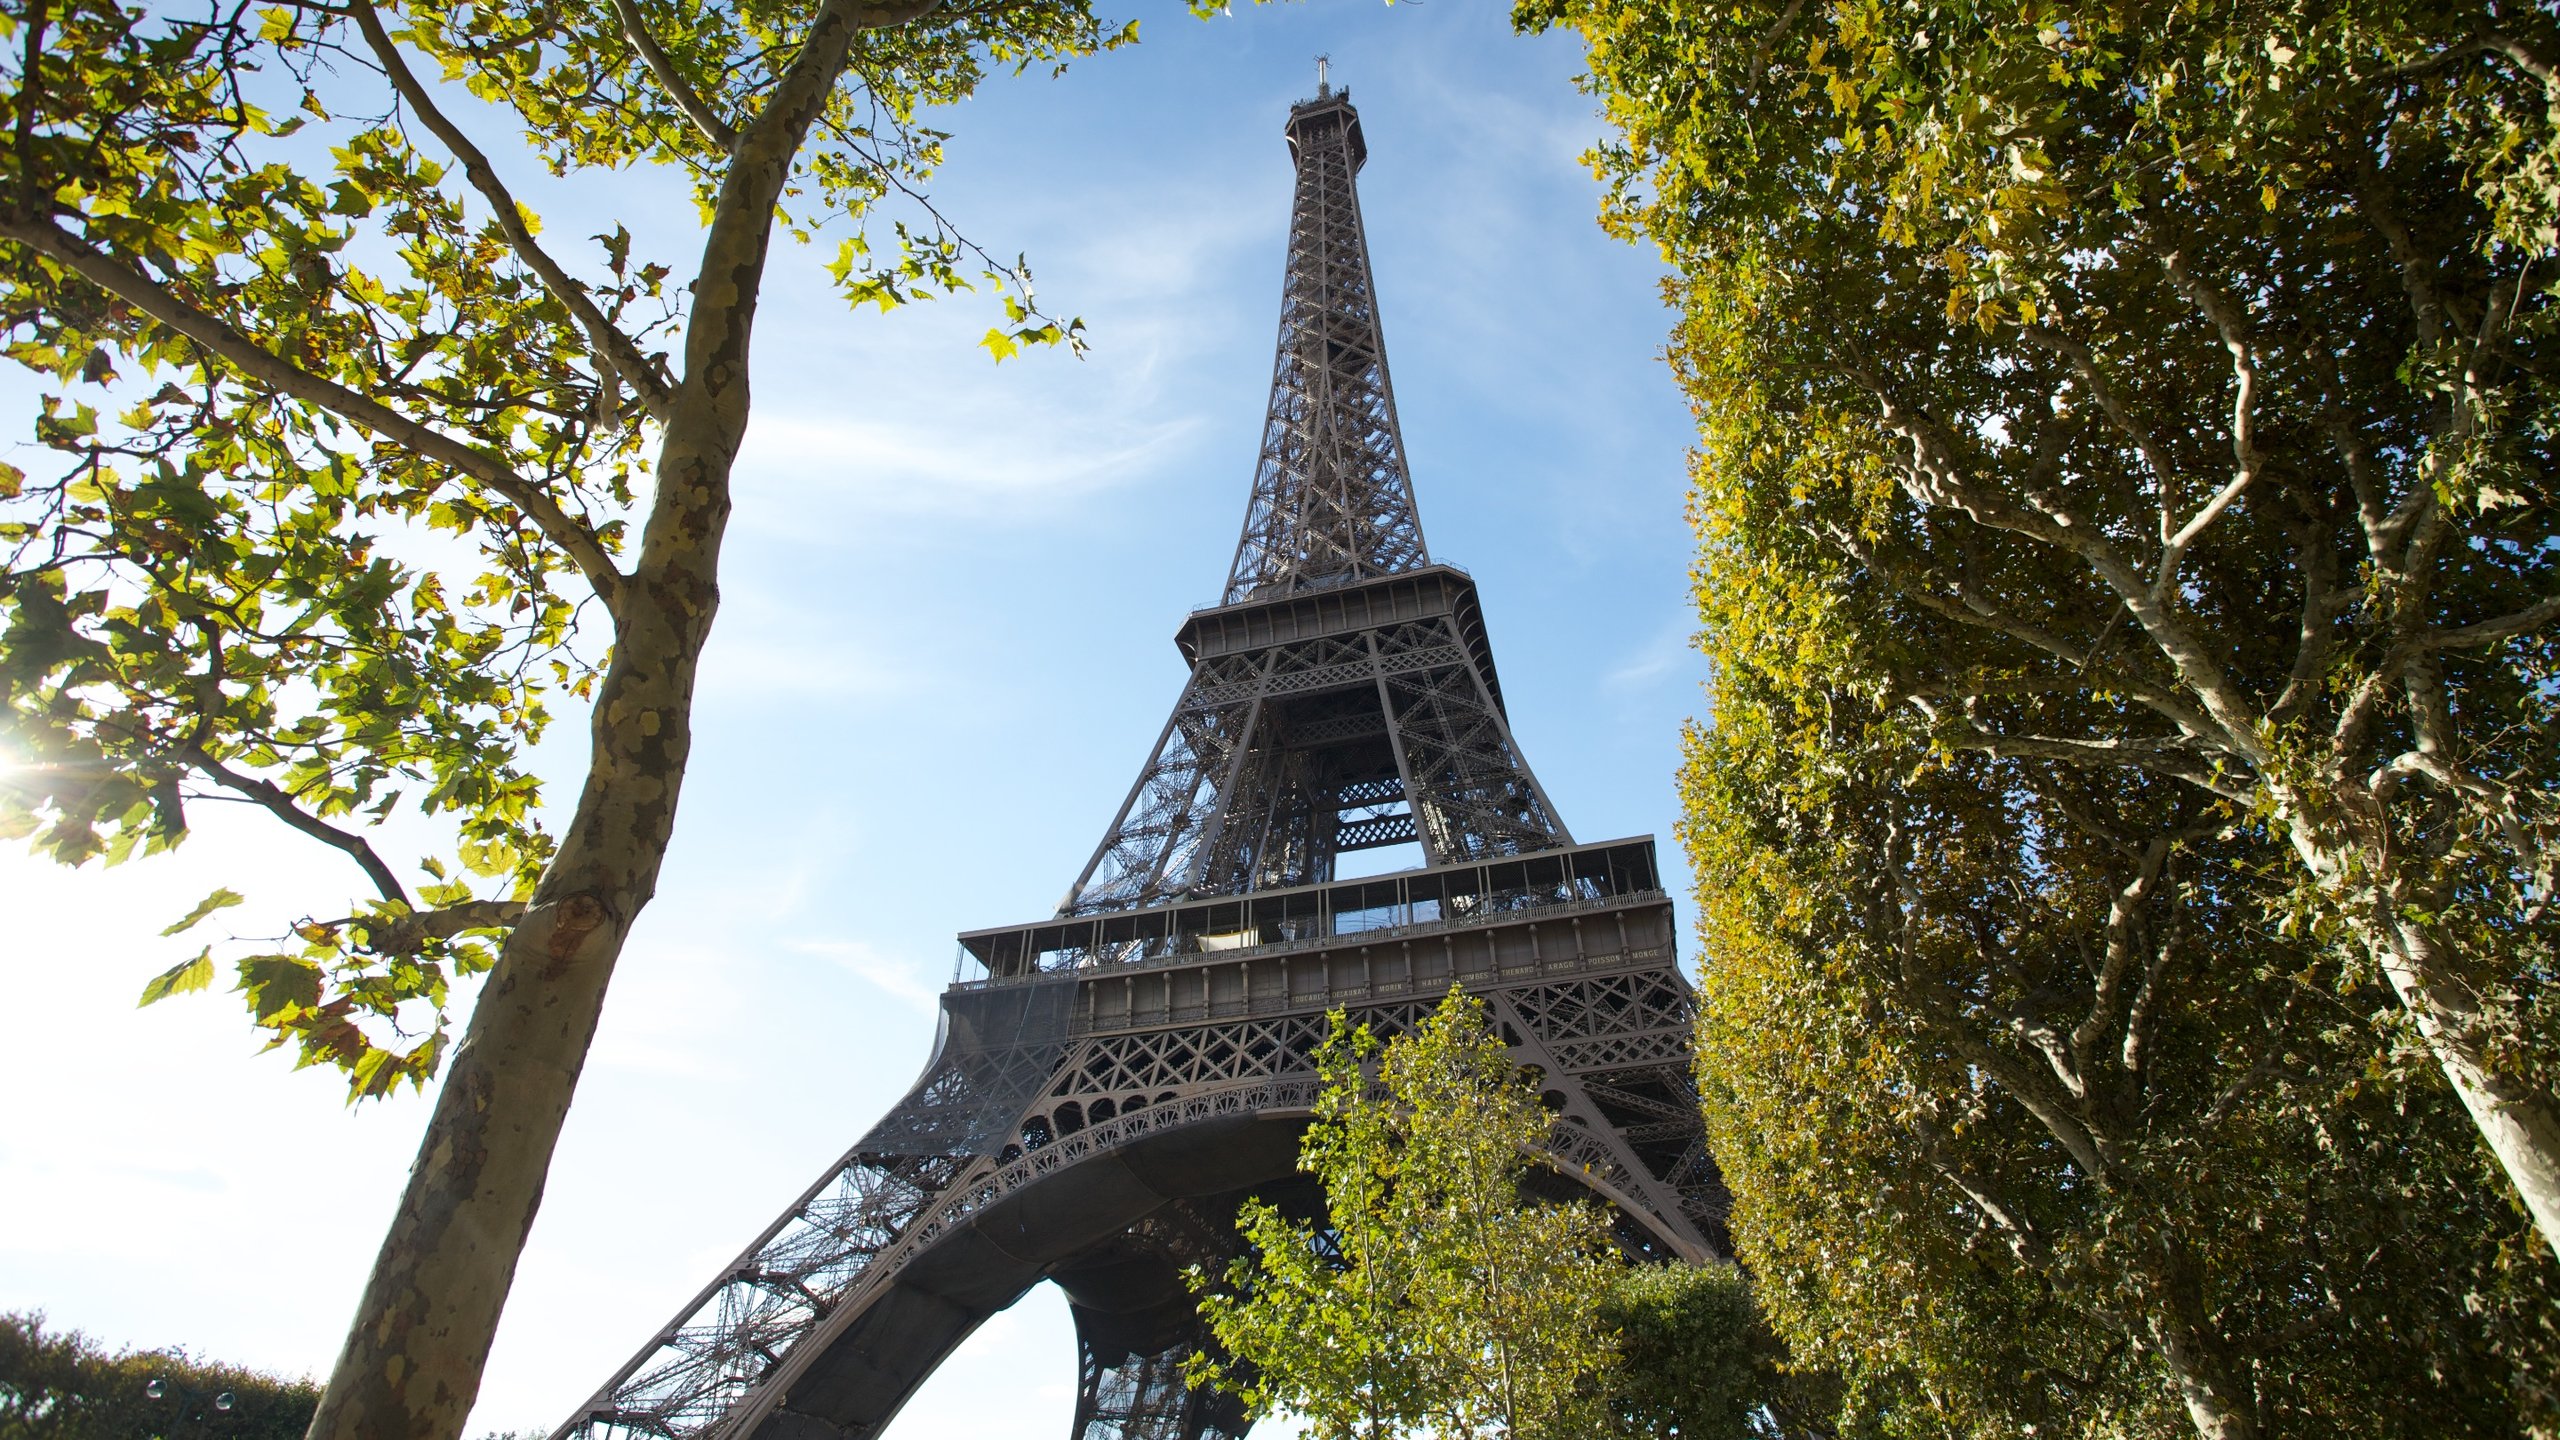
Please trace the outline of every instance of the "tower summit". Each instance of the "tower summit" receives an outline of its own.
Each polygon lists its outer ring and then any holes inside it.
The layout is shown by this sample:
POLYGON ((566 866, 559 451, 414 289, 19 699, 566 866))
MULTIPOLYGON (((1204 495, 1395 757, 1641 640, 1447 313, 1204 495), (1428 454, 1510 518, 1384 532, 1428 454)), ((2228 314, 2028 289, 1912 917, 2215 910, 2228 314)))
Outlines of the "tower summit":
POLYGON ((1428 561, 1396 416, 1355 178, 1368 151, 1348 90, 1336 93, 1320 79, 1318 99, 1293 106, 1285 131, 1297 171, 1271 398, 1244 527, 1225 593, 1226 602, 1326 588, 1426 566, 1428 561))
POLYGON ((1297 172, 1272 393, 1244 525, 1221 604, 1189 615, 1175 637, 1190 676, 1135 785, 1052 918, 965 933, 936 1051, 914 1088, 607 1382, 554 1437, 721 1437, 725 1440, 870 1440, 975 1326, 1045 1279, 1067 1292, 1082 1357, 1072 1440, 1236 1440, 1251 1423, 1230 1398, 1186 1389, 1182 1360, 1206 1342, 1181 1273, 1234 1255, 1236 1208, 1254 1195, 1311 1213, 1323 1199, 1295 1169, 1298 1139, 1318 1094, 1313 1058, 1337 1009, 1384 1035, 1408 1029, 1455 985, 1480 996, 1555 1114, 1544 1184, 1604 1201, 1631 1261, 1696 1262, 1723 1253, 1725 1193, 1707 1152, 1687 1061, 1693 1014, 1649 837, 1577 845, 1512 739, 1473 580, 1427 555, 1396 417, 1355 179, 1368 153, 1357 112, 1320 63, 1318 96, 1292 107, 1285 130, 1297 172), (1345 880, 1335 873, 1340 855, 1411 843, 1420 867, 1345 880))

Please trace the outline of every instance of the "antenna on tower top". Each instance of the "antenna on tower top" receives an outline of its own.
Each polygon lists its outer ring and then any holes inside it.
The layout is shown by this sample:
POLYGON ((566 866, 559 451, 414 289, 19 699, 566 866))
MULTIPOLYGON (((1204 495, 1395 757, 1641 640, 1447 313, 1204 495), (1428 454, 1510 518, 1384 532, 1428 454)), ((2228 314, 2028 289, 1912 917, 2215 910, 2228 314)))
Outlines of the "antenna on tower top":
POLYGON ((1330 98, 1331 88, 1329 82, 1329 55, 1321 54, 1316 57, 1319 77, 1318 99, 1330 98))

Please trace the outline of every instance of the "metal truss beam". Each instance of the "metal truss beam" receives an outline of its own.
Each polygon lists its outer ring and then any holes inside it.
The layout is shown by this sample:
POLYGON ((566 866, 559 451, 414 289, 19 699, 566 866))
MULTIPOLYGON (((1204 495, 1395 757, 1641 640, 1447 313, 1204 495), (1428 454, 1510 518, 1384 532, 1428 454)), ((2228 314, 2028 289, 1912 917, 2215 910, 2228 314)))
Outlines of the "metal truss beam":
POLYGON ((878 1440, 914 1388, 983 1320, 1044 1279, 1066 1288, 1078 1323, 1080 1383, 1071 1440, 1242 1440, 1250 1421, 1232 1401, 1187 1388, 1184 1363, 1203 1341, 1179 1269, 1232 1255, 1234 1207, 1248 1194, 1319 1212, 1295 1166, 1298 1133, 1319 1097, 1313 1058, 1337 1013, 1388 1037, 1416 1024, 1453 986, 1489 999, 1517 1059, 1538 1071, 1555 1121, 1545 1141, 1546 1182, 1604 1199, 1631 1258, 1697 1261, 1723 1253, 1726 1193, 1707 1149, 1687 1059, 1695 1013, 1649 839, 1577 847, 1511 733, 1472 579, 1429 560, 1406 466, 1354 180, 1367 146, 1349 96, 1328 91, 1292 110, 1286 130, 1298 168, 1272 392, 1247 512, 1222 604, 1192 615, 1177 638, 1193 669, 1111 827, 1052 918, 961 937, 983 968, 946 991, 937 1050, 916 1087, 603 1385, 554 1440, 878 1440), (1407 842, 1423 850, 1421 868, 1337 881, 1339 855, 1407 842))

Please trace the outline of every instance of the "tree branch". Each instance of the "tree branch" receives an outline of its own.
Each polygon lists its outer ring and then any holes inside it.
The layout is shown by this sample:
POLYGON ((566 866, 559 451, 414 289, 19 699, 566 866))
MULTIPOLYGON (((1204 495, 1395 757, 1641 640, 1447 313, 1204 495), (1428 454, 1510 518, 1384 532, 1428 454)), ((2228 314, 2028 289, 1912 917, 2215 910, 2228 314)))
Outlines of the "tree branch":
POLYGON ((738 132, 717 115, 677 71, 672 61, 651 31, 635 0, 613 0, 613 7, 627 38, 633 43, 647 67, 682 112, 709 141, 724 153, 733 152, 738 142, 738 132))
POLYGON ((2135 932, 2143 907, 2166 864, 2172 846, 2168 837, 2154 837, 2144 850, 2137 872, 2112 898, 2104 929, 2105 955, 2089 1011, 2070 1037, 2075 1060, 2088 1054, 2115 1013, 2135 957, 2135 932))
POLYGON ((461 164, 467 178, 489 203, 500 229, 519 258, 538 276, 547 290, 571 312, 596 348, 604 367, 627 381, 655 420, 665 421, 670 391, 659 365, 603 314, 589 291, 573 279, 537 242, 518 205, 482 151, 434 104, 433 97, 410 70, 370 0, 354 0, 349 9, 397 92, 461 164))
POLYGON ((2064 357, 2115 428, 2134 445, 2165 494, 2174 483, 2176 471, 2153 431, 2134 418, 2099 366, 2095 355, 2083 341, 2041 324, 2022 327, 2022 338, 2064 357))
POLYGON ((2539 81, 2548 89, 2560 88, 2560 77, 2555 77, 2555 66, 2520 40, 2499 32, 2484 32, 2476 39, 2479 46, 2510 61, 2539 81))
MULTIPOLYGON (((1907 600, 1957 624, 2005 636, 2072 666, 2090 678, 2074 687, 2083 694, 2096 688, 2120 691, 2200 740, 2209 740, 2213 725, 2173 691, 2124 671, 2098 666, 2094 647, 2086 651, 2039 627, 1998 611, 1974 594, 1961 604, 1927 588, 1844 527, 1826 524, 1823 533, 1907 600)), ((1940 689, 1949 700, 1993 691, 1949 684, 1941 686, 1904 686, 1906 693, 1915 698, 1940 689)))
POLYGON ((2004 1236, 2014 1256, 2031 1264, 2047 1250, 2042 1237, 2022 1213, 1999 1198, 1987 1183, 1948 1156, 1942 1132, 1927 1115, 1915 1113, 1908 1122, 1931 1166, 2004 1236))
POLYGON ((504 460, 434 429, 321 376, 314 375, 258 345, 222 319, 184 303, 136 269, 99 251, 47 222, 0 215, 0 236, 44 255, 124 301, 173 332, 186 336, 245 376, 327 410, 469 476, 510 502, 568 555, 610 611, 618 615, 623 578, 597 537, 540 488, 522 480, 504 460))
POLYGON ((376 954, 414 954, 432 940, 449 938, 467 931, 508 928, 518 922, 528 909, 526 902, 511 900, 475 900, 427 911, 413 912, 396 917, 356 916, 325 922, 328 927, 361 929, 365 934, 364 949, 376 954))
POLYGON ((267 810, 293 828, 348 855, 363 869, 383 898, 406 906, 411 903, 404 886, 362 836, 339 829, 306 812, 286 790, 270 781, 232 769, 199 747, 181 752, 178 758, 195 770, 267 810))
POLYGON ((2419 639, 2418 648, 2428 651, 2463 648, 2489 644, 2560 622, 2560 597, 2553 597, 2503 617, 2451 629, 2435 630, 2419 639))
POLYGON ((2236 385, 2232 407, 2232 447, 2236 466, 2232 478, 2190 519, 2173 534, 2169 533, 2168 496, 2163 496, 2163 547, 2153 587, 2155 596, 2165 597, 2174 586, 2176 574, 2188 546, 2248 488, 2261 471, 2263 457, 2256 444, 2255 414, 2260 378, 2255 348, 2242 317, 2225 296, 2189 269, 2181 253, 2173 249, 2162 257, 2166 270, 2215 326, 2231 356, 2236 385))
POLYGON ((1920 505, 1954 510, 1985 526, 2014 533, 2078 556, 2115 595, 2202 705, 2217 747, 2261 769, 2272 759, 2261 737, 2256 708, 2236 689, 2213 649, 2203 643, 2103 534, 2084 517, 2047 499, 2032 514, 1966 477, 1945 438, 1929 420, 1903 407, 1880 376, 1852 367, 1844 372, 1877 400, 1886 427, 1906 440, 1912 451, 1901 477, 1902 488, 1920 505))
MULTIPOLYGON (((2174 740, 2069 739, 2064 737, 2003 735, 1984 728, 1970 717, 1963 718, 1964 730, 1940 734, 1938 738, 1958 748, 2005 758, 2049 759, 2082 767, 2131 767, 2191 784, 2225 800, 2246 801, 2254 791, 2219 778, 2219 772, 2191 756, 2181 756, 2182 742, 2174 740)), ((1913 700, 1924 716, 1944 727, 1952 718, 1923 700, 1913 700)))
POLYGON ((1763 34, 1755 47, 1748 74, 1750 86, 1756 87, 1762 80, 1778 44, 1796 22, 1805 6, 1807 0, 1790 0, 1779 17, 1763 34))
POLYGON ((2352 192, 2358 209, 2382 236, 2390 250, 2423 345, 2432 350, 2448 329, 2445 306, 2431 276, 2435 266, 2419 252, 2413 233, 2388 192, 2382 170, 2367 146, 2352 146, 2356 160, 2359 179, 2352 192))

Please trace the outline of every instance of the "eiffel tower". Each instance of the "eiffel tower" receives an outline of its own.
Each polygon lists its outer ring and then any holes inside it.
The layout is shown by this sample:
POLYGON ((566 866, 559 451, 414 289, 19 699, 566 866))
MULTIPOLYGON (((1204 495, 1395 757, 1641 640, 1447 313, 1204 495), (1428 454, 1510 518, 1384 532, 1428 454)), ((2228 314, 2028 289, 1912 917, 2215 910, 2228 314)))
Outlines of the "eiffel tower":
POLYGON ((934 1055, 916 1086, 555 1432, 555 1439, 869 1440, 976 1326, 1045 1279, 1066 1290, 1082 1351, 1075 1440, 1229 1440, 1250 1424, 1230 1399, 1185 1388, 1181 1364, 1203 1341, 1181 1271, 1234 1253, 1233 1215, 1248 1195, 1311 1214, 1321 1202, 1294 1160, 1317 1090, 1311 1059, 1336 1008, 1388 1035, 1409 1027, 1455 985, 1481 996, 1555 1115, 1543 1184, 1603 1199, 1630 1258, 1698 1262, 1724 1253, 1726 1195, 1705 1147, 1688 1061, 1693 1010, 1650 837, 1576 844, 1512 739, 1473 580, 1427 555, 1399 432, 1354 179, 1367 154, 1358 112, 1323 81, 1285 125, 1297 172, 1274 379, 1247 515, 1221 603, 1190 614, 1174 637, 1192 673, 1111 830, 1049 919, 964 933, 934 1055), (1343 854, 1415 844, 1422 867, 1337 879, 1343 854))

